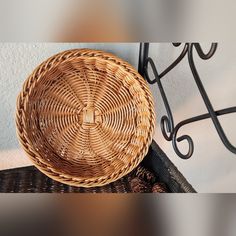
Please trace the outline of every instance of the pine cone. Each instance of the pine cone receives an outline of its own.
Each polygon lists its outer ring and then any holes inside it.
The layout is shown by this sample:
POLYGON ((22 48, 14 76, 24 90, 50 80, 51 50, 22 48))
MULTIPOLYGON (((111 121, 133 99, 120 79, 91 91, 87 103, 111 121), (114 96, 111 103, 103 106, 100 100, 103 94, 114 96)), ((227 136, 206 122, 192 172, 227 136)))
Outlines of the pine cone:
POLYGON ((152 192, 155 193, 167 193, 168 191, 166 185, 163 183, 155 183, 152 188, 152 192))
POLYGON ((136 170, 136 176, 148 182, 153 183, 156 181, 156 176, 151 172, 145 168, 141 166, 138 166, 136 170))
POLYGON ((132 192, 137 193, 150 193, 151 191, 151 185, 148 183, 144 181, 137 177, 136 177, 132 179, 130 184, 131 186, 132 192))

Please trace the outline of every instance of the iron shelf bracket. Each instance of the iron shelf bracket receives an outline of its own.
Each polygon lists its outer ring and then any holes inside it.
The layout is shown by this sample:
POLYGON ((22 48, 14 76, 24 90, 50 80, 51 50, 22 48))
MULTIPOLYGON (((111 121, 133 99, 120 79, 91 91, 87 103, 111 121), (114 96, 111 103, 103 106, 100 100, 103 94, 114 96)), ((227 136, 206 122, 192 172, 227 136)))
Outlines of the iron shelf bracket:
MULTIPOLYGON (((138 69, 140 74, 146 79, 149 84, 157 84, 166 110, 166 114, 161 117, 160 125, 162 133, 164 137, 167 141, 171 141, 175 152, 180 158, 184 159, 188 159, 193 155, 194 149, 194 143, 192 139, 189 135, 183 135, 178 137, 178 132, 180 128, 188 124, 206 119, 211 119, 220 138, 226 148, 233 153, 236 154, 236 147, 231 143, 226 135, 222 126, 218 118, 220 116, 236 112, 236 107, 231 107, 219 110, 214 109, 202 82, 195 64, 194 57, 194 52, 203 60, 207 60, 211 58, 215 53, 217 49, 218 43, 212 43, 209 50, 206 54, 199 43, 185 43, 182 50, 180 54, 173 63, 160 73, 158 72, 154 62, 150 56, 149 58, 149 43, 140 43, 139 58, 139 65, 138 69), (172 111, 170 106, 168 100, 167 96, 163 87, 161 79, 180 63, 187 56, 188 61, 193 77, 203 101, 207 109, 208 113, 196 116, 182 121, 175 125, 172 111), (183 153, 178 147, 178 143, 185 140, 188 144, 188 149, 187 153, 183 153), (149 66, 153 73, 154 77, 150 78, 148 70, 149 66)), ((182 43, 173 43, 173 47, 179 47, 182 43)))

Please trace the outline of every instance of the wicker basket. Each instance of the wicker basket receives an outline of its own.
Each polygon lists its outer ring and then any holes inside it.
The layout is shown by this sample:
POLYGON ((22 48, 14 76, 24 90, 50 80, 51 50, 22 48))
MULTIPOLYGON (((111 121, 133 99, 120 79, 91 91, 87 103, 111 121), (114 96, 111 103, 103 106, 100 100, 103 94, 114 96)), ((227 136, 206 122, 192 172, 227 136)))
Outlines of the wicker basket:
POLYGON ((152 96, 143 78, 126 62, 109 53, 87 49, 78 49, 62 52, 50 58, 37 67, 25 82, 22 90, 18 97, 17 104, 16 120, 17 132, 21 145, 32 160, 36 167, 48 176, 60 182, 75 186, 86 187, 102 186, 118 179, 132 171, 142 160, 147 152, 153 136, 155 115, 152 96))

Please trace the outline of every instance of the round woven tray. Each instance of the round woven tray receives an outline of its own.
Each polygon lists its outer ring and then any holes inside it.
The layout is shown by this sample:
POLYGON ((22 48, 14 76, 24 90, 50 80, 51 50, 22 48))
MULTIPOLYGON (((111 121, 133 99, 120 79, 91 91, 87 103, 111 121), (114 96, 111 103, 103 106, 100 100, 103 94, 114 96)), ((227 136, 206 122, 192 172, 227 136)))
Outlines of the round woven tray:
POLYGON ((86 49, 75 49, 60 53, 50 58, 37 67, 25 82, 17 101, 16 123, 18 136, 21 144, 37 168, 50 177, 58 181, 71 185, 85 187, 101 186, 117 180, 137 167, 147 153, 153 135, 155 115, 152 96, 146 83, 133 67, 126 62, 109 53, 101 51, 86 49))

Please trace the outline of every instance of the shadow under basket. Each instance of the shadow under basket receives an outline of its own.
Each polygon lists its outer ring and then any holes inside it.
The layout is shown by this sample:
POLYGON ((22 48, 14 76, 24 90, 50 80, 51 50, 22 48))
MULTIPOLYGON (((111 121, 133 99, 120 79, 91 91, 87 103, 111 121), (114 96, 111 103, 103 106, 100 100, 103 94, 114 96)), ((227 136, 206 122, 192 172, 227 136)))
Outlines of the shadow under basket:
POLYGON ((157 144, 153 141, 149 149, 148 153, 138 167, 133 170, 132 172, 116 181, 105 186, 88 188, 70 186, 53 180, 42 173, 34 167, 26 167, 0 171, 0 192, 31 193, 41 193, 45 192, 50 193, 71 193, 75 192, 80 193, 152 193, 150 192, 161 193, 170 192, 177 193, 192 193, 196 192, 193 188, 164 153, 157 144))

